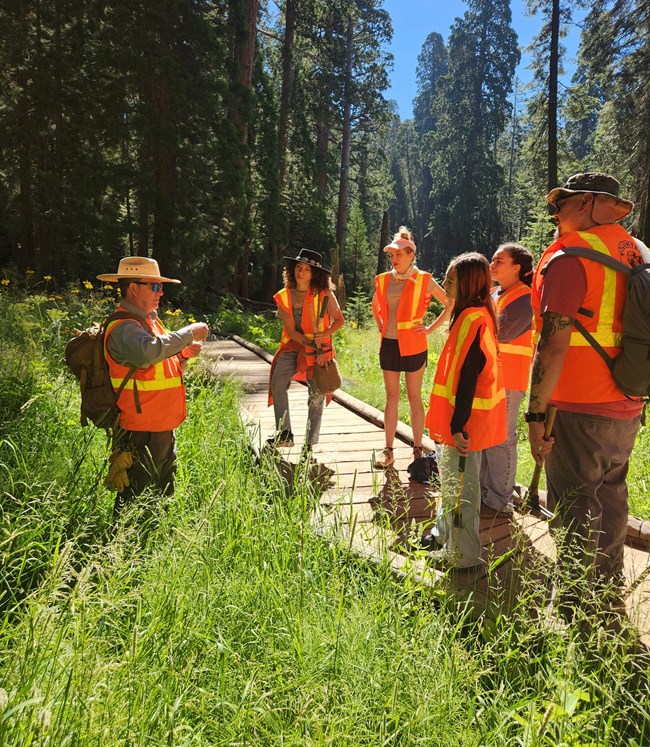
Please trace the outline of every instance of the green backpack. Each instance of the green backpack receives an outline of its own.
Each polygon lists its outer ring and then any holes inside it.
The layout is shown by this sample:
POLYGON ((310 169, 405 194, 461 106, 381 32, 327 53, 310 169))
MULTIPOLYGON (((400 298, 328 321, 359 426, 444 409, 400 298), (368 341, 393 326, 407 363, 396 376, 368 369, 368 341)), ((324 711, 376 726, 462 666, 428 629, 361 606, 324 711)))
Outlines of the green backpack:
MULTIPOLYGON (((608 255, 587 247, 566 247, 554 255, 544 269, 544 273, 552 261, 561 256, 577 256, 598 262, 628 276, 627 291, 622 323, 622 351, 616 358, 612 358, 586 329, 579 320, 574 320, 574 326, 588 341, 604 361, 612 373, 615 384, 628 397, 650 398, 650 263, 643 263, 632 267, 608 255)), ((593 315, 593 311, 581 309, 582 314, 593 315)))
POLYGON ((115 312, 100 324, 96 322, 90 327, 77 333, 67 344, 65 350, 65 359, 68 366, 79 382, 81 395, 81 425, 86 426, 89 421, 102 428, 113 429, 118 423, 120 414, 117 401, 122 391, 137 368, 132 365, 116 392, 113 388, 106 359, 104 353, 104 339, 107 326, 114 320, 130 319, 141 323, 137 318, 125 312, 115 312))

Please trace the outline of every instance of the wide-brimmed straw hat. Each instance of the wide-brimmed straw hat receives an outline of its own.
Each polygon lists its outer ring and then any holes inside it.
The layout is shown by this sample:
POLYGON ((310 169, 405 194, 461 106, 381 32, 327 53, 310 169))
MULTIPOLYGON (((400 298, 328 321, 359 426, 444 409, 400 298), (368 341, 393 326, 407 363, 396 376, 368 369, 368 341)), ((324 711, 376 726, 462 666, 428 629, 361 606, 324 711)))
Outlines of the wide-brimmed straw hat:
POLYGON ((307 264, 313 268, 320 270, 331 276, 331 269, 327 268, 322 265, 322 255, 318 252, 304 248, 302 248, 296 257, 288 257, 286 256, 283 258, 289 268, 293 269, 297 263, 307 264))
POLYGON ((596 172, 587 172, 571 175, 563 187, 553 188, 546 197, 548 202, 553 204, 561 196, 567 197, 580 193, 592 193, 596 195, 601 195, 614 199, 604 201, 603 205, 599 206, 599 211, 606 213, 603 217, 609 220, 597 220, 598 223, 612 222, 620 220, 630 214, 634 206, 632 201, 619 197, 620 184, 617 179, 607 174, 596 172))
POLYGON ((383 252, 390 252, 391 249, 396 250, 402 249, 404 250, 409 249, 414 252, 416 251, 416 246, 411 240, 403 238, 399 238, 384 247, 383 252))
POLYGON ((164 277, 160 274, 159 266, 156 260, 144 257, 127 257, 120 260, 117 273, 102 274, 95 277, 101 281, 116 282, 122 279, 143 280, 157 282, 180 284, 181 280, 164 277))

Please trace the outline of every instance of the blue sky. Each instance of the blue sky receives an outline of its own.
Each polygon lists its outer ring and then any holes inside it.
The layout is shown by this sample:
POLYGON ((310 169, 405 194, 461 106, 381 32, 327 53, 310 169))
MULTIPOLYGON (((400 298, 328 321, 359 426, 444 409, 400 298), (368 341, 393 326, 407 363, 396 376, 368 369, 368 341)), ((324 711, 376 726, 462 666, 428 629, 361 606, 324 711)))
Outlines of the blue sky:
MULTIPOLYGON (((391 87, 385 94, 385 98, 397 100, 401 119, 412 118, 412 101, 416 94, 416 75, 417 59, 426 38, 433 30, 439 32, 447 44, 450 29, 456 18, 463 16, 467 7, 463 0, 384 0, 383 6, 391 16, 393 27, 393 41, 389 48, 394 57, 394 68, 391 74, 391 87)), ((539 16, 526 17, 526 0, 512 0, 513 25, 518 34, 520 47, 522 51, 522 60, 516 75, 524 82, 530 80, 530 72, 525 69, 529 62, 524 53, 524 49, 538 32, 542 22, 539 16)), ((579 40, 579 30, 574 24, 568 36, 563 42, 567 49, 567 58, 565 62, 567 73, 564 80, 568 84, 574 67, 571 61, 575 56, 579 40)))

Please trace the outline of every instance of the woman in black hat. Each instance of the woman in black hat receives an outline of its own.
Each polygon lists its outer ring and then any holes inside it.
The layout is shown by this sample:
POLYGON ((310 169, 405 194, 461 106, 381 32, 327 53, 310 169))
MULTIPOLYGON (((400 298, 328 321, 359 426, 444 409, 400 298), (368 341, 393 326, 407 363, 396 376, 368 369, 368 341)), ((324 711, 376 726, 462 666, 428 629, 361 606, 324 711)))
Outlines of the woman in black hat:
POLYGON ((330 278, 331 270, 323 267, 321 253, 302 248, 296 257, 285 257, 286 266, 283 274, 284 288, 274 295, 274 300, 278 306, 277 315, 283 325, 280 346, 274 357, 269 381, 269 405, 273 404, 276 424, 276 435, 268 441, 277 446, 292 446, 294 442, 289 412, 288 389, 292 379, 308 382, 308 430, 304 450, 309 451, 318 442, 325 398, 312 385, 313 365, 327 366, 336 355, 330 337, 344 325, 344 319, 335 296, 330 278))

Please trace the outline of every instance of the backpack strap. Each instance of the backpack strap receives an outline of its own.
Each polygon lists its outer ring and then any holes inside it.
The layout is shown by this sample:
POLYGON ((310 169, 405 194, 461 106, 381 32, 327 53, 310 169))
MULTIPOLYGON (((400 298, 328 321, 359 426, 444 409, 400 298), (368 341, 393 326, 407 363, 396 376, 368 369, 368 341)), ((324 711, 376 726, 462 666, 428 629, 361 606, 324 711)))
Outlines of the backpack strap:
POLYGON ((551 263, 564 256, 576 256, 595 261, 610 268, 628 275, 632 274, 632 268, 628 265, 618 260, 611 256, 587 247, 565 247, 555 253, 542 269, 542 274, 545 275, 551 263))
MULTIPOLYGON (((129 319, 138 323, 147 331, 151 332, 152 330, 146 322, 127 312, 116 311, 105 319, 102 328, 102 349, 106 328, 112 321, 129 319)), ((119 398, 126 385, 135 373, 136 365, 131 365, 129 370, 120 384, 116 393, 116 399, 120 399, 119 398)), ((134 400, 137 414, 142 413, 139 397, 139 393, 137 387, 137 380, 134 380, 134 400)))

